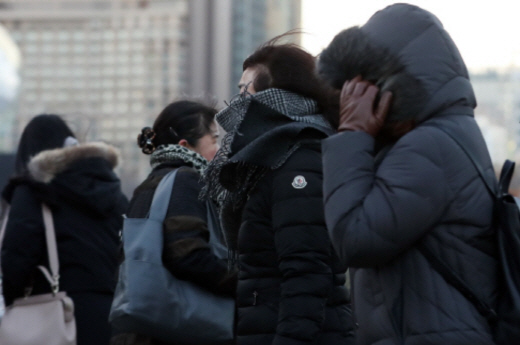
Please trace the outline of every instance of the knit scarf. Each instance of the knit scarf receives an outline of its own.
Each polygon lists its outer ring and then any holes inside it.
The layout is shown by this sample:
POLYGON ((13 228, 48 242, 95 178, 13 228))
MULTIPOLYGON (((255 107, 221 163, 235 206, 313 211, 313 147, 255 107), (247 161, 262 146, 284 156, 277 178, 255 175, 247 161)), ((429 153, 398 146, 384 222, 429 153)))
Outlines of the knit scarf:
POLYGON ((332 128, 322 115, 318 113, 318 104, 313 100, 285 90, 272 88, 252 95, 240 95, 234 98, 227 107, 216 115, 217 122, 228 132, 223 139, 219 150, 203 176, 206 185, 201 195, 217 200, 220 206, 222 223, 224 227, 228 247, 233 251, 236 247, 237 235, 243 208, 251 191, 267 172, 279 168, 297 150, 305 139, 321 139, 333 133, 332 128))
POLYGON ((194 169, 202 176, 208 165, 208 161, 198 153, 180 145, 169 144, 167 145, 160 145, 152 154, 150 159, 150 163, 153 169, 162 164, 170 162, 177 160, 181 160, 186 163, 191 164, 194 169))

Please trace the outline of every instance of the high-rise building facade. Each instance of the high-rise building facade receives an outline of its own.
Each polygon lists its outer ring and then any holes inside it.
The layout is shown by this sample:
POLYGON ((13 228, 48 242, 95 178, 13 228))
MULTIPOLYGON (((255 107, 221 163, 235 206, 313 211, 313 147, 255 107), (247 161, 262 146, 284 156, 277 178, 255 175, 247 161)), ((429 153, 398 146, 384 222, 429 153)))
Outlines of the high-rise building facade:
MULTIPOLYGON (((251 0, 247 1, 239 0, 233 0, 233 28, 232 55, 231 57, 233 82, 229 93, 234 94, 238 92, 237 86, 242 73, 242 62, 257 48, 265 42, 275 37, 293 30, 298 31, 301 27, 301 0, 251 0)), ((283 42, 301 43, 301 34, 289 35, 283 42)))
POLYGON ((21 59, 20 58, 20 53, 18 48, 6 30, 0 24, 0 152, 10 152, 13 148, 13 143, 11 134, 14 128, 17 101, 20 81, 19 72, 21 59))
POLYGON ((476 119, 480 122, 482 131, 487 140, 488 146, 495 164, 499 165, 507 158, 513 159, 520 158, 518 151, 520 143, 520 70, 516 69, 512 69, 502 72, 492 70, 482 73, 471 75, 471 81, 477 98, 476 119))
POLYGON ((145 125, 176 95, 181 94, 186 87, 187 74, 185 70, 186 58, 188 3, 182 0, 158 1, 65 1, 57 0, 35 1, 16 0, 0 2, 0 20, 18 44, 23 55, 22 81, 17 121, 19 134, 31 117, 40 113, 56 113, 64 116, 82 138, 110 141, 121 149, 125 167, 120 171, 124 180, 133 180, 135 176, 141 179, 148 169, 146 159, 135 147, 135 138, 139 129, 145 125))
POLYGON ((123 181, 124 190, 128 195, 149 170, 148 158, 140 152, 135 143, 137 134, 143 126, 151 126, 153 120, 169 102, 184 97, 212 97, 221 105, 230 98, 241 73, 241 62, 256 46, 273 35, 282 33, 299 25, 300 1, 288 0, 256 0, 248 1, 226 0, 0 0, 0 20, 20 48, 23 64, 14 140, 18 139, 22 129, 33 116, 43 112, 62 114, 82 139, 107 141, 122 149, 123 164, 119 172, 123 181), (250 18, 254 23, 254 28, 243 30, 250 18), (270 24, 266 16, 276 17, 275 24, 270 24))
MULTIPOLYGON (((518 161, 520 158, 520 152, 518 149, 520 146, 520 70, 517 68, 509 68, 503 71, 491 70, 484 72, 471 74, 471 81, 476 95, 477 103, 477 107, 475 111, 475 117, 480 126, 482 132, 486 141, 496 172, 499 173, 503 163, 507 159, 518 161)), ((511 189, 516 195, 520 195, 520 169, 517 168, 511 183, 511 189)))

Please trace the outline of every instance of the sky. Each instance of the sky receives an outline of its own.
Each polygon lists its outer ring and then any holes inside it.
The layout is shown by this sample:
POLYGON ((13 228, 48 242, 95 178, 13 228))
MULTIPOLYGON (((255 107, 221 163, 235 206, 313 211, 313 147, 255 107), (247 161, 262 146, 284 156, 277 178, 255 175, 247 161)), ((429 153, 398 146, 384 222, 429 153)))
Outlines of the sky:
MULTIPOLYGON (((407 2, 416 5, 430 11, 438 17, 458 47, 469 69, 475 72, 483 71, 491 68, 498 69, 506 69, 512 67, 520 67, 520 1, 512 0, 473 1, 469 0, 416 0, 407 2)), ((302 22, 302 28, 305 33, 301 44, 313 54, 317 54, 328 45, 334 36, 342 30, 355 25, 363 25, 373 13, 395 2, 384 0, 302 0, 303 7, 302 22)))

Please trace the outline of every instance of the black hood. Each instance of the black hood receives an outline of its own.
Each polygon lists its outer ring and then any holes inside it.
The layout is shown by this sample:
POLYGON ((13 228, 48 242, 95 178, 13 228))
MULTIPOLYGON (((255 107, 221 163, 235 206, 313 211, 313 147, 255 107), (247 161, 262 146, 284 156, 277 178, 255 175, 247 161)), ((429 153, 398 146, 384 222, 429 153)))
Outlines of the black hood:
POLYGON ((320 56, 318 67, 319 74, 336 88, 340 89, 345 81, 359 75, 375 84, 383 91, 391 91, 393 95, 393 102, 387 121, 400 121, 413 120, 420 123, 454 106, 461 106, 472 109, 477 106, 467 69, 457 48, 439 20, 431 13, 418 7, 406 4, 394 4, 374 14, 365 25, 345 30, 338 34, 320 56))
POLYGON ((118 207, 123 203, 120 201, 127 198, 122 194, 120 181, 111 168, 108 162, 100 158, 88 158, 74 163, 69 169, 60 174, 51 182, 51 186, 56 188, 57 193, 64 199, 74 203, 81 207, 85 207, 98 214, 108 216, 113 212, 115 207, 118 207))
POLYGON ((115 207, 121 208, 126 198, 121 191, 120 181, 113 171, 119 160, 119 152, 111 146, 101 143, 92 143, 76 146, 44 151, 32 158, 28 165, 30 176, 13 178, 3 192, 3 196, 9 203, 17 185, 24 184, 30 185, 38 198, 42 201, 59 208, 59 203, 64 201, 102 216, 108 216, 113 212, 115 207))

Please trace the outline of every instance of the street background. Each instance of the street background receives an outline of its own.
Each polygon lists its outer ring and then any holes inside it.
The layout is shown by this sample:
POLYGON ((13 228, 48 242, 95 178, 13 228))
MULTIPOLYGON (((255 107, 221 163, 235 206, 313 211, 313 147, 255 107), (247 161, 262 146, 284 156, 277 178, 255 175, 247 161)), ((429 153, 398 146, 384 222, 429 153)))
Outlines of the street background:
MULTIPOLYGON (((260 44, 273 37, 293 29, 300 29, 303 33, 289 38, 316 55, 330 42, 336 33, 353 25, 362 25, 374 12, 394 2, 379 0, 350 1, 343 0, 4 0, 0 1, 0 185, 11 174, 12 158, 23 127, 34 115, 45 112, 61 114, 71 125, 81 140, 102 140, 117 146, 121 151, 124 160, 119 170, 125 193, 130 196, 134 188, 150 172, 148 157, 142 154, 134 142, 142 126, 149 126, 165 105, 180 98, 187 97, 213 101, 220 107, 238 91, 236 86, 241 74, 241 62, 260 44)), ((458 46, 469 68, 478 103, 476 114, 497 170, 506 158, 517 159, 520 140, 520 42, 515 35, 520 32, 519 5, 512 1, 474 2, 462 0, 419 0, 410 2, 433 12, 439 18, 458 46)), ((518 189, 520 182, 516 177, 512 187, 518 189)))

